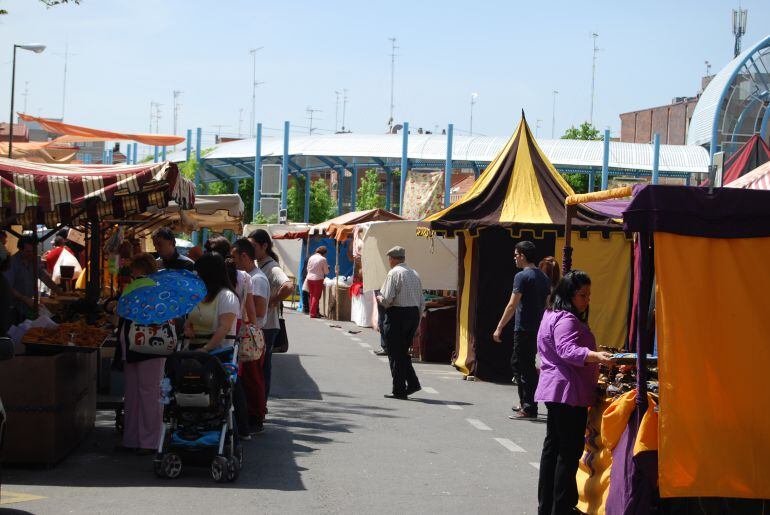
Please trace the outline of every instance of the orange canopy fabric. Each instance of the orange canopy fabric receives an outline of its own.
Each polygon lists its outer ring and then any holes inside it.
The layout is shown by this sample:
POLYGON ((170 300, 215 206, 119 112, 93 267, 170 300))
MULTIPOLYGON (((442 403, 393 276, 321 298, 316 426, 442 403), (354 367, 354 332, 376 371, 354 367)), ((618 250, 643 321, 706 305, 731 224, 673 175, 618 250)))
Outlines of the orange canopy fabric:
POLYGON ((718 239, 656 232, 654 236, 656 281, 656 327, 658 332, 660 396, 659 425, 659 482, 661 497, 717 497, 770 499, 770 476, 767 472, 770 456, 770 411, 763 381, 770 358, 768 314, 770 310, 770 276, 760 261, 770 254, 770 237, 718 239))
POLYGON ((67 124, 61 122, 43 118, 35 117, 19 113, 19 116, 22 120, 30 122, 37 122, 41 127, 50 132, 63 135, 55 140, 56 143, 67 143, 93 141, 117 141, 122 140, 139 142, 145 144, 157 146, 169 146, 185 142, 185 138, 173 135, 143 134, 122 133, 102 130, 67 124))
MULTIPOLYGON (((56 164, 68 164, 73 160, 78 150, 77 148, 64 148, 56 146, 53 142, 14 142, 12 150, 12 158, 18 160, 32 162, 56 164)), ((8 157, 8 142, 0 142, 0 156, 4 157, 8 157)))

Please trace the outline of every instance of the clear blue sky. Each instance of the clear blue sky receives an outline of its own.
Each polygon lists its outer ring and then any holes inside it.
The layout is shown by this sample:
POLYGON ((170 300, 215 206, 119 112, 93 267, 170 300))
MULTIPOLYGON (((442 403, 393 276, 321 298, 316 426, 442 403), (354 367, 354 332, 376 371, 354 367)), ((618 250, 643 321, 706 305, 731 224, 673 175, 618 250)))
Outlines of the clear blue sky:
MULTIPOLYGON (((618 133, 620 112, 669 103, 672 97, 697 94, 707 59, 716 72, 732 58, 731 10, 738 4, 727 0, 567 1, 522 2, 518 1, 304 1, 95 0, 48 9, 35 0, 1 0, 0 6, 11 12, 0 20, 0 63, 6 70, 0 92, 0 117, 8 119, 12 43, 41 42, 50 46, 42 55, 18 52, 16 111, 23 110, 25 81, 29 81, 28 113, 52 117, 61 115, 64 46, 68 40, 70 52, 65 119, 72 123, 124 131, 148 131, 150 101, 163 103, 160 132, 172 132, 172 89, 182 90, 179 130, 201 126, 210 139, 219 123, 227 136, 238 131, 239 108, 243 108, 243 132, 248 133, 251 104, 251 48, 265 46, 257 55, 257 80, 266 82, 257 90, 257 117, 273 136, 287 119, 295 126, 308 126, 306 107, 321 109, 315 127, 330 131, 334 128, 335 90, 348 89, 347 126, 358 133, 384 133, 389 111, 390 36, 398 38, 395 90, 395 119, 428 129, 453 123, 458 131, 468 131, 470 93, 479 93, 474 112, 474 132, 507 137, 514 129, 523 107, 532 127, 541 119, 540 137, 551 136, 552 90, 558 89, 556 133, 589 118, 592 44, 591 31, 600 33, 594 124, 618 133)), ((770 4, 765 0, 742 0, 749 13, 744 48, 770 33, 770 4)))

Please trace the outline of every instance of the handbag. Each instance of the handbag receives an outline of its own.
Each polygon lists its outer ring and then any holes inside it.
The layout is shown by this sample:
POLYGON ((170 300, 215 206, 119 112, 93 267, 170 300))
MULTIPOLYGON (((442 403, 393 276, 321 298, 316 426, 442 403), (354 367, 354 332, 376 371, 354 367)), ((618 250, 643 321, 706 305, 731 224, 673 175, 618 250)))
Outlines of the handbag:
POLYGON ((175 350, 177 346, 177 338, 174 324, 168 322, 156 325, 142 325, 129 322, 128 328, 123 331, 123 335, 125 339, 126 346, 129 351, 147 355, 164 356, 172 354, 175 350))
POLYGON ((251 326, 247 326, 240 343, 239 348, 239 361, 243 362, 256 361, 260 359, 264 353, 265 345, 264 337, 262 331, 251 326))
POLYGON ((288 337, 285 320, 283 317, 283 307, 281 303, 279 322, 279 331, 273 344, 273 353, 287 353, 289 345, 288 337))

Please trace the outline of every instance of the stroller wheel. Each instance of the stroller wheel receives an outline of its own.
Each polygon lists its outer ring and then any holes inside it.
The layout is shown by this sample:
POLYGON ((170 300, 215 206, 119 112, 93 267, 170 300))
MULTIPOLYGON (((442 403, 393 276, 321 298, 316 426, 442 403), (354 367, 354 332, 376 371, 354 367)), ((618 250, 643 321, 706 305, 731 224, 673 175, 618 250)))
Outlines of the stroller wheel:
POLYGON ((217 456, 212 460, 211 467, 211 474, 213 479, 217 482, 223 482, 228 481, 229 460, 222 456, 217 456))
POLYGON ((180 476, 182 465, 182 461, 180 456, 175 453, 169 453, 164 455, 160 461, 155 461, 155 471, 158 476, 170 479, 174 479, 180 476))
POLYGON ((240 470, 240 464, 236 457, 230 457, 226 459, 228 463, 227 472, 227 482, 233 482, 237 480, 239 476, 240 470))

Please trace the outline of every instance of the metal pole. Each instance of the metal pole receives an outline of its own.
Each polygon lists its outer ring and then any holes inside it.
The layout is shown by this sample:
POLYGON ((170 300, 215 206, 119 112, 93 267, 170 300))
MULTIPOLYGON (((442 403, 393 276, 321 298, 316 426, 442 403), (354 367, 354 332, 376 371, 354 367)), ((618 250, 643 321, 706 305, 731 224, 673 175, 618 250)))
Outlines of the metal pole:
POLYGON ((163 145, 165 146, 162 146, 161 155, 161 159, 162 161, 166 161, 167 155, 167 146, 163 145))
POLYGON ((289 140, 290 122, 285 120, 284 125, 284 132, 283 153, 281 173, 281 209, 287 209, 287 204, 288 178, 289 172, 289 140))
POLYGON ((353 158, 353 163, 351 185, 351 211, 356 211, 357 190, 358 184, 358 167, 355 158, 353 158))
POLYGON ((201 171, 202 163, 201 165, 202 128, 196 128, 196 142, 195 157, 196 161, 195 182, 195 190, 197 194, 200 188, 201 180, 201 171))
POLYGON ((385 209, 390 212, 391 209, 392 187, 392 174, 390 169, 386 169, 386 181, 385 204, 385 209))
POLYGON ((192 148, 192 131, 191 129, 187 129, 186 138, 186 161, 189 161, 190 159, 192 148))
POLYGON ((658 132, 653 135, 653 144, 652 167, 652 184, 658 184, 659 180, 659 169, 660 147, 660 136, 658 132))
POLYGON ((138 160, 138 143, 134 143, 133 146, 133 156, 132 160, 133 164, 137 164, 138 160))
POLYGON ((261 150, 262 128, 262 124, 259 122, 256 126, 256 147, 255 156, 254 175, 252 219, 256 218, 256 213, 260 212, 261 188, 262 173, 261 166, 261 150))
POLYGON ((337 168, 337 174, 338 186, 337 190, 338 200, 337 198, 338 203, 337 210, 338 216, 342 214, 343 206, 344 184, 344 178, 345 172, 344 168, 337 168))
POLYGON ((156 144, 154 147, 154 151, 153 162, 156 163, 159 161, 159 148, 156 144))
POLYGON ((609 165, 610 145, 610 130, 606 129, 604 132, 604 138, 603 161, 602 167, 601 186, 601 190, 607 190, 608 188, 609 165))
POLYGON ((588 191, 589 193, 594 191, 595 189, 595 174, 593 169, 591 169, 589 173, 588 191))
POLYGON ((309 171, 304 174, 305 178, 304 203, 304 222, 309 224, 310 210, 311 186, 311 176, 309 171))
POLYGON ((405 190, 408 167, 408 149, 409 127, 408 121, 403 123, 402 147, 401 170, 399 198, 399 214, 403 214, 404 208, 404 204, 403 199, 405 190))
POLYGON ((17 45, 13 44, 12 75, 12 80, 11 99, 10 110, 9 137, 8 158, 12 158, 13 131, 14 107, 15 85, 15 77, 16 55, 16 51, 17 45))
POLYGON ((231 181, 233 192, 233 194, 238 194, 239 192, 239 183, 240 179, 236 178, 232 178, 231 181))
POLYGON ((445 177, 444 206, 447 207, 450 205, 451 189, 451 179, 453 167, 452 159, 453 139, 453 124, 449 123, 447 130, 447 147, 445 169, 445 177))

